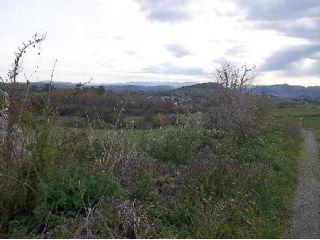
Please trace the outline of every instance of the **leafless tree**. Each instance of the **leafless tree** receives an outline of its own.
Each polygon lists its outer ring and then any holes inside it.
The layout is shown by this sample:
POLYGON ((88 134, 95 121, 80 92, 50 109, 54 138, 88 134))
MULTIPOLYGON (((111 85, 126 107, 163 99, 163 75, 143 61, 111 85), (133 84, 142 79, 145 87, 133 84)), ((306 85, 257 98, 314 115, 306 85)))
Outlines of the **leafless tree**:
POLYGON ((215 79, 216 82, 227 90, 242 91, 244 90, 253 84, 257 76, 256 70, 255 66, 248 67, 247 65, 243 65, 239 67, 229 62, 230 63, 225 63, 221 68, 216 70, 215 79))
POLYGON ((257 118, 258 116, 257 111, 259 107, 257 104, 258 102, 256 96, 251 94, 250 89, 257 77, 256 68, 255 66, 249 67, 246 65, 239 66, 229 63, 225 63, 222 67, 210 76, 216 84, 216 104, 213 109, 210 119, 223 128, 238 127, 251 126, 257 122, 257 118))
MULTIPOLYGON (((0 139, 3 139, 0 143, 0 154, 1 158, 0 165, 5 162, 8 164, 9 162, 16 163, 28 157, 28 153, 26 147, 26 140, 19 125, 21 116, 24 108, 24 98, 17 98, 17 78, 19 74, 22 70, 22 66, 21 61, 23 56, 29 48, 34 47, 41 42, 46 38, 45 34, 42 35, 34 34, 31 40, 26 43, 22 43, 22 45, 15 54, 15 57, 12 68, 7 72, 7 79, 0 78, 6 91, 0 91, 0 98, 4 99, 0 105, 0 139)), ((27 86, 28 89, 28 83, 27 86)))

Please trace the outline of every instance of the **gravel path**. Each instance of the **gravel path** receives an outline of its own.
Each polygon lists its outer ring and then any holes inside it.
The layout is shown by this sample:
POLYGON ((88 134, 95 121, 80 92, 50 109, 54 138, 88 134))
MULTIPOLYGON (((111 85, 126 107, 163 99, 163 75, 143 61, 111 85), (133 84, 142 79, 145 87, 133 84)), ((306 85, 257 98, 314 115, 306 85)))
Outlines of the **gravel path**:
POLYGON ((320 238, 320 160, 319 160, 317 143, 314 136, 310 131, 302 130, 304 141, 304 150, 300 159, 300 166, 298 184, 298 188, 296 192, 293 207, 294 212, 292 217, 290 234, 292 238, 320 238))

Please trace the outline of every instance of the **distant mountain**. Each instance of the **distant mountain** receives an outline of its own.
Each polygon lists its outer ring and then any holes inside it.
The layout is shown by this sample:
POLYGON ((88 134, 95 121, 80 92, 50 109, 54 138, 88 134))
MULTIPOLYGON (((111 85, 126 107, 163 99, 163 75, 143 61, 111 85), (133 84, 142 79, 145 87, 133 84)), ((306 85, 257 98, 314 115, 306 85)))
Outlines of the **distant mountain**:
POLYGON ((304 87, 305 86, 294 85, 282 84, 278 84, 276 85, 264 85, 256 86, 252 88, 253 93, 258 94, 265 94, 279 97, 284 98, 289 98, 310 97, 320 97, 320 86, 304 87))
MULTIPOLYGON (((121 91, 144 92, 154 92, 165 91, 179 88, 181 87, 195 84, 195 82, 148 82, 144 81, 146 82, 137 82, 117 83, 111 84, 99 83, 101 84, 91 83, 90 83, 85 86, 91 87, 95 87, 102 86, 109 90, 117 91, 121 91)), ((65 82, 57 82, 53 81, 52 84, 53 87, 60 89, 74 88, 76 85, 75 83, 65 82)), ((49 81, 41 81, 32 83, 33 88, 34 87, 43 88, 45 85, 49 83, 49 81)))
POLYGON ((145 86, 169 86, 174 88, 178 88, 186 86, 198 84, 198 82, 159 82, 141 81, 131 81, 129 82, 124 83, 110 84, 105 84, 108 85, 128 85, 145 86))
POLYGON ((195 84, 195 82, 149 82, 145 81, 137 82, 132 81, 132 82, 121 83, 109 84, 94 84, 91 86, 99 86, 97 85, 103 86, 107 89, 115 91, 123 91, 123 90, 135 92, 157 92, 170 90, 179 88, 181 87, 195 84))
MULTIPOLYGON (((52 84, 52 85, 54 88, 63 89, 73 88, 77 85, 76 84, 68 82, 57 82, 53 81, 52 84)), ((38 82, 33 82, 32 81, 31 86, 35 87, 42 88, 46 85, 49 84, 49 81, 40 81, 38 82)))
MULTIPOLYGON (((255 94, 264 94, 277 97, 284 98, 311 98, 320 97, 320 86, 307 87, 295 85, 281 84, 276 85, 260 85, 252 87, 248 90, 255 94)), ((173 91, 177 96, 202 97, 207 97, 214 96, 217 87, 216 83, 210 82, 206 83, 203 83, 179 88, 173 91)))
POLYGON ((105 89, 106 89, 114 91, 122 91, 141 92, 156 92, 170 90, 175 89, 175 87, 167 85, 146 86, 142 85, 124 85, 120 84, 118 85, 101 85, 105 87, 105 89))
MULTIPOLYGON (((118 91, 145 92, 157 92, 165 94, 173 95, 184 97, 207 97, 214 96, 215 93, 216 83, 210 82, 206 83, 184 82, 128 82, 126 83, 104 84, 88 84, 87 86, 91 87, 95 87, 102 86, 109 90, 118 91)), ((263 94, 270 95, 282 98, 291 98, 320 97, 320 86, 304 87, 305 86, 282 84, 278 84, 274 85, 262 85, 254 86, 249 90, 256 94, 263 94)), ((56 88, 63 89, 70 88, 74 88, 76 84, 68 82, 53 82, 52 85, 56 88)), ((50 82, 47 81, 33 82, 31 86, 42 88, 50 82)))

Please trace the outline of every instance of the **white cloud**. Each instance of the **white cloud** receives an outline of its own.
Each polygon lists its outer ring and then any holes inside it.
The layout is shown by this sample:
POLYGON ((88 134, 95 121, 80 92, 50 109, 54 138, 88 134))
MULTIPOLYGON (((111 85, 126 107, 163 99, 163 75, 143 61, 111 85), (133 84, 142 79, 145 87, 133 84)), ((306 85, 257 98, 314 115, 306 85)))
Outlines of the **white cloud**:
MULTIPOLYGON (((1 4, 0 13, 0 37, 2 45, 0 52, 0 69, 3 76, 13 60, 13 54, 19 44, 24 40, 28 40, 34 32, 47 32, 48 36, 43 44, 40 57, 36 54, 28 54, 24 60, 25 72, 30 75, 33 71, 35 66, 40 65, 40 71, 32 76, 33 80, 40 80, 48 78, 54 59, 58 59, 55 80, 60 81, 84 81, 93 77, 95 82, 107 82, 151 80, 158 81, 177 81, 181 80, 206 81, 203 75, 194 73, 209 72, 218 66, 221 59, 227 59, 235 62, 251 64, 262 66, 268 58, 283 49, 292 49, 302 44, 308 44, 307 40, 293 36, 289 34, 284 35, 269 26, 257 28, 255 21, 248 17, 248 11, 243 11, 241 7, 235 3, 240 1, 198 0, 171 1, 129 0, 106 1, 102 0, 52 0, 14 0, 8 1, 0 0, 1 4), (144 71, 151 68, 158 71, 144 71)), ((263 76, 262 83, 287 82, 301 84, 308 84, 308 80, 302 83, 300 79, 311 79, 310 83, 319 78, 318 73, 308 74, 308 78, 303 78, 306 71, 302 71, 295 75, 285 76, 270 69, 263 76)), ((312 28, 314 23, 307 20, 294 21, 297 27, 312 28)), ((263 11, 264 16, 269 19, 268 12, 263 11)), ((290 14, 290 21, 294 18, 295 14, 290 14)))

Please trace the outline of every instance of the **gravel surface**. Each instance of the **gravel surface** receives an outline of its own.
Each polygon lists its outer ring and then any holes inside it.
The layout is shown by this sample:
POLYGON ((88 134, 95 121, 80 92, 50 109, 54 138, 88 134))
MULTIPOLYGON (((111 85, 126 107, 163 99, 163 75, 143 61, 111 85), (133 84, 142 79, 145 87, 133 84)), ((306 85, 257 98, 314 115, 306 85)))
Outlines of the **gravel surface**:
POLYGON ((298 182, 298 187, 295 196, 293 207, 294 211, 290 226, 290 236, 293 238, 320 238, 320 160, 318 154, 318 147, 314 135, 310 131, 302 130, 304 141, 304 149, 300 159, 300 166, 298 182))

